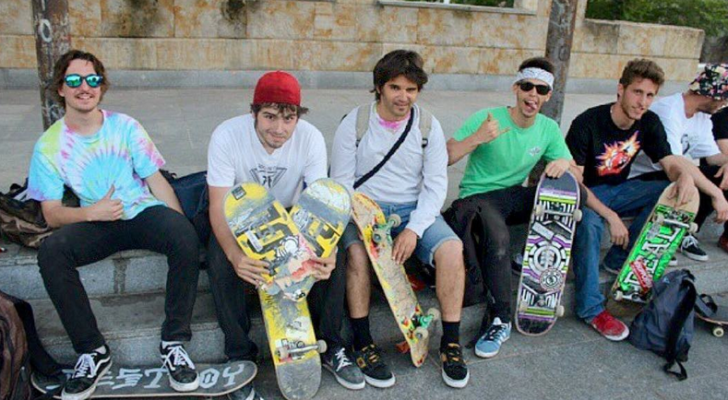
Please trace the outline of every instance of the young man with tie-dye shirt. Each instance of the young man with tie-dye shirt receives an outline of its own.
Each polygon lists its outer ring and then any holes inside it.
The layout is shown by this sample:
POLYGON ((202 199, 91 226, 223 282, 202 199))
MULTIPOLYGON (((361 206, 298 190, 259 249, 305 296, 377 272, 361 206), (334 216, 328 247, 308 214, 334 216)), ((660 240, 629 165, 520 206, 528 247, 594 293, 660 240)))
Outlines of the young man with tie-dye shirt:
POLYGON ((50 226, 59 229, 43 242, 38 253, 38 263, 45 286, 76 351, 80 355, 73 374, 61 393, 64 400, 82 400, 92 395, 100 378, 111 366, 111 353, 98 327, 86 293, 76 268, 101 260, 121 250, 144 249, 166 254, 169 266, 165 304, 166 319, 162 327, 160 350, 164 366, 168 371, 171 386, 178 391, 194 391, 199 385, 198 374, 181 342, 191 339, 190 324, 198 280, 199 245, 193 226, 184 216, 173 190, 158 170, 165 161, 144 129, 135 119, 123 114, 102 110, 98 106, 109 85, 103 64, 92 54, 73 49, 61 57, 55 66, 52 85, 53 93, 65 108, 65 117, 54 123, 36 143, 31 161, 28 186, 32 198, 41 202, 43 215, 50 226), (80 198, 81 208, 66 207, 61 203, 65 184, 80 198))

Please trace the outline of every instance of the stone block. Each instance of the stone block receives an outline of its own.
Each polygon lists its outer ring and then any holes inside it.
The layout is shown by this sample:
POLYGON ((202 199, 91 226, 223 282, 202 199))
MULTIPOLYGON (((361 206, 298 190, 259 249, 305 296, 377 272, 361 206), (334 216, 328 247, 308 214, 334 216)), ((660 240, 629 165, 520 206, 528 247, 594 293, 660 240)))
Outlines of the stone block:
POLYGON ((103 37, 151 37, 162 38, 174 36, 174 0, 101 0, 100 4, 101 10, 101 28, 98 36, 103 37))
POLYGON ((515 75, 521 62, 527 58, 539 56, 543 56, 543 50, 511 49, 488 48, 480 50, 480 59, 478 73, 483 74, 508 75, 515 75))
POLYGON ((37 68, 37 63, 34 37, 30 35, 0 35, 0 43, 2 43, 2 49, 0 52, 0 68, 37 68))
POLYGON ((248 12, 248 37, 256 39, 291 39, 298 40, 314 38, 314 29, 316 2, 298 1, 268 0, 252 2, 248 12))
POLYGON ((228 40, 227 43, 228 53, 226 70, 250 70, 258 68, 253 62, 253 48, 254 46, 251 40, 228 40))
POLYGON ((437 9, 418 8, 417 35, 417 44, 434 45, 446 45, 461 46, 469 43, 472 21, 472 12, 456 11, 437 9))
POLYGON ((659 25, 647 24, 638 24, 621 22, 619 30, 617 54, 633 55, 647 57, 661 56, 665 54, 666 35, 668 28, 659 25))
POLYGON ((575 32, 572 52, 611 54, 617 54, 619 31, 619 24, 611 21, 593 20, 588 19, 577 25, 575 32))
POLYGON ((621 75, 622 70, 627 61, 632 58, 610 54, 598 54, 592 53, 572 52, 569 73, 569 77, 578 78, 613 79, 618 79, 621 75))
POLYGON ((311 70, 312 61, 311 46, 309 42, 274 39, 256 39, 251 41, 252 47, 251 51, 252 63, 256 70, 271 70, 275 69, 292 70, 311 70))
POLYGON ((696 77, 698 69, 698 59, 692 59, 684 58, 686 59, 670 58, 653 58, 663 69, 667 80, 669 81, 684 82, 684 89, 687 89, 687 85, 696 77))
POLYGON ((80 36, 87 37, 99 36, 101 24, 101 3, 97 0, 76 0, 68 2, 68 7, 71 36, 76 37, 80 36))
POLYGON ((667 32, 664 54, 666 56, 683 58, 696 59, 700 58, 701 52, 705 37, 704 31, 697 29, 681 28, 668 29, 667 32))
POLYGON ((488 47, 534 49, 544 49, 548 25, 548 20, 544 18, 539 18, 530 15, 514 14, 479 13, 475 11, 472 15, 472 27, 468 43, 475 47, 488 47))
POLYGON ((371 71, 381 56, 382 45, 377 43, 341 42, 324 41, 317 42, 309 49, 312 53, 310 57, 311 63, 310 69, 317 71, 371 71))
POLYGON ((247 34, 247 22, 248 4, 243 0, 176 0, 174 9, 175 15, 174 33, 175 37, 195 38, 245 38, 247 34))
POLYGON ((0 34, 5 35, 29 35, 33 34, 33 15, 31 1, 0 1, 0 34))
POLYGON ((473 47, 455 47, 433 46, 427 46, 422 55, 425 60, 425 67, 428 73, 445 74, 473 74, 478 73, 481 50, 473 47))
POLYGON ((415 44, 418 37, 418 27, 419 9, 413 8, 389 7, 383 7, 381 10, 378 30, 378 40, 384 43, 392 43, 415 44))

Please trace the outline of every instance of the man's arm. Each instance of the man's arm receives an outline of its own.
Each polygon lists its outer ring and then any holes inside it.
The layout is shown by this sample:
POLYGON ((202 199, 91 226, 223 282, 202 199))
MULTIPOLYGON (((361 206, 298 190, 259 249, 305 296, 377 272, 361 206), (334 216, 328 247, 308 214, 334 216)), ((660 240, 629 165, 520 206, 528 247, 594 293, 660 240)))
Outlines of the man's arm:
POLYGON ((502 134, 508 132, 509 128, 501 130, 497 120, 493 118, 491 113, 488 113, 486 118, 475 132, 462 140, 458 141, 453 137, 447 141, 448 166, 456 163, 465 156, 469 154, 473 151, 481 144, 488 143, 492 141, 502 134))
POLYGON ((694 196, 698 196, 696 188, 711 197, 712 204, 716 212, 716 221, 721 222, 728 220, 728 202, 725 198, 722 191, 708 179, 702 173, 690 160, 681 156, 670 155, 660 160, 660 163, 671 181, 676 182, 676 189, 679 203, 683 204, 689 201, 694 196))
POLYGON ((159 170, 153 174, 144 179, 154 196, 161 201, 165 202, 168 207, 182 214, 184 214, 178 199, 172 187, 164 177, 159 170))
POLYGON ((366 107, 359 107, 356 112, 350 112, 341 122, 336 130, 332 147, 330 177, 352 192, 355 181, 356 167, 357 163, 356 156, 357 151, 356 140, 356 113, 361 112, 367 112, 370 110, 366 107))
POLYGON ((84 222, 113 221, 118 220, 123 216, 123 206, 120 200, 111 198, 116 188, 112 186, 104 197, 96 203, 87 207, 67 207, 63 205, 61 200, 50 200, 41 202, 41 209, 45 220, 49 227, 56 228, 75 223, 84 222))
POLYGON ((716 144, 717 144, 722 154, 727 155, 728 155, 728 139, 718 139, 720 140, 716 140, 716 144))

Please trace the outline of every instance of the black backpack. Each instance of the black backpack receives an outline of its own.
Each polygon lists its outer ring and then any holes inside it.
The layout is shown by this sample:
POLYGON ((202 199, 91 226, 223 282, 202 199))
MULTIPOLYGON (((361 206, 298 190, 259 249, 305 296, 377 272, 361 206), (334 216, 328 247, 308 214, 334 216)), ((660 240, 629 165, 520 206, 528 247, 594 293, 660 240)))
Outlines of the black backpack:
POLYGON ((694 282, 694 277, 688 270, 677 270, 664 275, 653 287, 651 300, 637 316, 631 324, 629 342, 640 349, 649 350, 665 358, 667 362, 663 368, 666 373, 677 376, 679 380, 687 379, 687 373, 682 363, 688 361, 688 355, 694 331, 694 309, 697 297, 697 293, 694 282), (679 365, 680 373, 670 370, 675 364, 679 365))

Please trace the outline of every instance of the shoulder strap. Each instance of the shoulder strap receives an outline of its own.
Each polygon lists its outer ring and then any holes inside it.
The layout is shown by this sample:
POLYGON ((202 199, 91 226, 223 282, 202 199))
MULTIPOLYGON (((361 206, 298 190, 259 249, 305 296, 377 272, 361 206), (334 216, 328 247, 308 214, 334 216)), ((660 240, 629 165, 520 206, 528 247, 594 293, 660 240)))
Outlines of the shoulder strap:
POLYGON ((422 138, 422 148, 425 148, 428 144, 428 140, 429 134, 431 130, 432 124, 432 114, 424 108, 419 107, 420 113, 420 117, 418 126, 421 132, 422 138))
POLYGON ((356 128, 356 148, 358 146, 365 133, 367 132, 369 124, 371 109, 370 110, 371 105, 362 105, 357 107, 356 128))
POLYGON ((678 306, 678 308, 671 321, 667 339, 666 350, 666 356, 667 362, 663 368, 666 373, 676 376, 681 381, 687 379, 687 372, 682 363, 678 358, 677 347, 677 343, 687 319, 695 306, 697 295, 696 289, 692 281, 685 279, 680 285, 686 289, 687 293, 678 306), (676 363, 680 369, 679 373, 670 370, 676 363))
POLYGON ((404 141, 412 126, 414 118, 414 113, 410 113, 410 116, 405 129, 393 146, 381 161, 371 170, 366 174, 361 177, 355 181, 354 186, 355 190, 368 180, 381 169, 383 165, 387 162, 398 149, 404 141))

